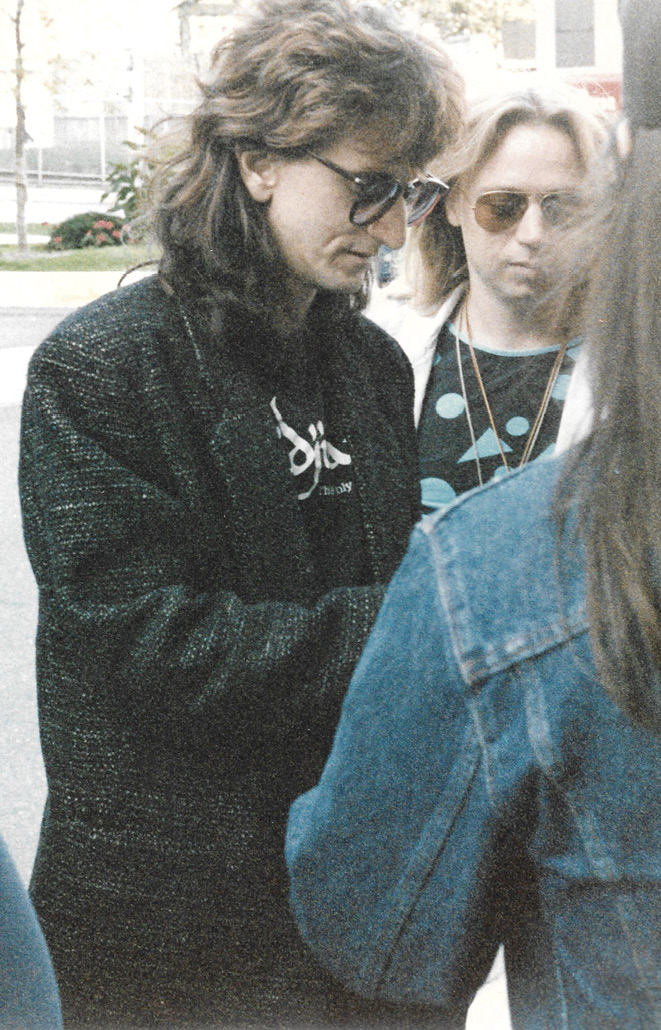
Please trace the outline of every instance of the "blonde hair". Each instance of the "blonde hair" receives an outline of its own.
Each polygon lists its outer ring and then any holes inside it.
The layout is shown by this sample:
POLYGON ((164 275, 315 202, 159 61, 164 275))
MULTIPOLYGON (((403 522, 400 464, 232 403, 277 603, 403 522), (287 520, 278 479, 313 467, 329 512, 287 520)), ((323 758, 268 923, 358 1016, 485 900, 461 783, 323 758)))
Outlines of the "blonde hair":
MULTIPOLYGON (((508 91, 477 101, 470 111, 465 131, 454 146, 443 152, 432 170, 452 188, 466 186, 494 154, 509 131, 517 125, 536 125, 553 126, 566 134, 574 146, 582 171, 587 172, 606 138, 607 122, 598 113, 585 93, 559 84, 539 84, 527 88, 508 91)), ((445 204, 442 200, 424 222, 410 232, 405 256, 404 277, 412 304, 424 312, 435 311, 452 289, 467 278, 466 258, 461 229, 450 224, 446 215, 445 204)))

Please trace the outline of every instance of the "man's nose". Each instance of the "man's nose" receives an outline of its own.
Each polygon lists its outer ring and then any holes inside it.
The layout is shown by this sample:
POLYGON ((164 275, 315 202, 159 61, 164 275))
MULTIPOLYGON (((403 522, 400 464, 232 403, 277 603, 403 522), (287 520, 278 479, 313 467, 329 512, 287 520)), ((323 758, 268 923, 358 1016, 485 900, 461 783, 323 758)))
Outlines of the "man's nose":
POLYGON ((540 243, 547 229, 547 225, 542 210, 541 206, 538 202, 531 200, 527 208, 517 226, 516 235, 518 241, 523 244, 529 246, 534 246, 540 243))
POLYGON ((404 200, 400 197, 392 207, 377 220, 366 227, 367 232, 382 244, 387 246, 391 250, 398 250, 403 246, 406 238, 406 208, 404 200))

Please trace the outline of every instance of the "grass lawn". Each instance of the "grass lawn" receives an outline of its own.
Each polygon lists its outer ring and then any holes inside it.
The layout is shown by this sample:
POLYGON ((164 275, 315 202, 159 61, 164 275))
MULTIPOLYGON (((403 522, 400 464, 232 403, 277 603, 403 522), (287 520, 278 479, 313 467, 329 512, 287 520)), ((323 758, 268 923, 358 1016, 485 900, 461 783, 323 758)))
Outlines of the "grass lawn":
MULTIPOLYGON (((28 223, 26 227, 27 234, 43 235, 47 238, 50 232, 51 226, 47 224, 37 223, 28 223)), ((16 234, 16 222, 0 222, 0 234, 16 234)))
POLYGON ((20 257, 15 246, 0 246, 0 272, 21 270, 34 271, 124 271, 142 262, 158 258, 158 252, 154 247, 146 244, 96 247, 65 251, 48 251, 45 244, 31 244, 28 257, 20 257))

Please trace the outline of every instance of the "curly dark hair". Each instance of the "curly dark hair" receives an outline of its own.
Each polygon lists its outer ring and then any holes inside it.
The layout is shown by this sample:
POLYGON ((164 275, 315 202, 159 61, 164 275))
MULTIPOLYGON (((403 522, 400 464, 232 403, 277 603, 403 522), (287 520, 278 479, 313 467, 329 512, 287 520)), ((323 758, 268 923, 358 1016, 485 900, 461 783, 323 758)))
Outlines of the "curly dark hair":
MULTIPOLYGON (((178 128, 183 131, 173 151, 172 134, 158 141, 167 156, 159 161, 153 185, 153 217, 155 233, 163 249, 161 273, 177 291, 209 299, 234 298, 267 311, 283 271, 263 207, 249 196, 240 175, 236 152, 254 148, 276 151, 286 159, 300 157, 307 148, 325 148, 347 136, 382 127, 392 156, 421 169, 457 137, 463 122, 463 82, 443 50, 433 42, 403 27, 382 8, 353 4, 347 0, 261 0, 244 21, 219 43, 214 53, 210 80, 200 84, 202 101, 178 128)), ((354 308, 363 307, 367 286, 362 294, 343 301, 354 308)))

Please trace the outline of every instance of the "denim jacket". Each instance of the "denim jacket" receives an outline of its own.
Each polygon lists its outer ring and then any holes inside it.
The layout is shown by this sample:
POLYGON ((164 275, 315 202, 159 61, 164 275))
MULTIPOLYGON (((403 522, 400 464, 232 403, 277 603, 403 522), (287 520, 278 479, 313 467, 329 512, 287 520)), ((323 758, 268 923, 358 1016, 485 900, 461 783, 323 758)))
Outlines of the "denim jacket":
POLYGON ((583 556, 574 534, 558 531, 550 509, 559 462, 540 463, 468 494, 415 529, 408 553, 392 583, 346 698, 332 753, 317 787, 298 799, 291 810, 287 846, 293 909, 306 942, 335 975, 363 995, 435 1006, 443 1027, 461 1020, 503 942, 513 1027, 529 1030, 646 1030, 661 1026, 661 739, 629 722, 597 681, 587 629, 583 556))

